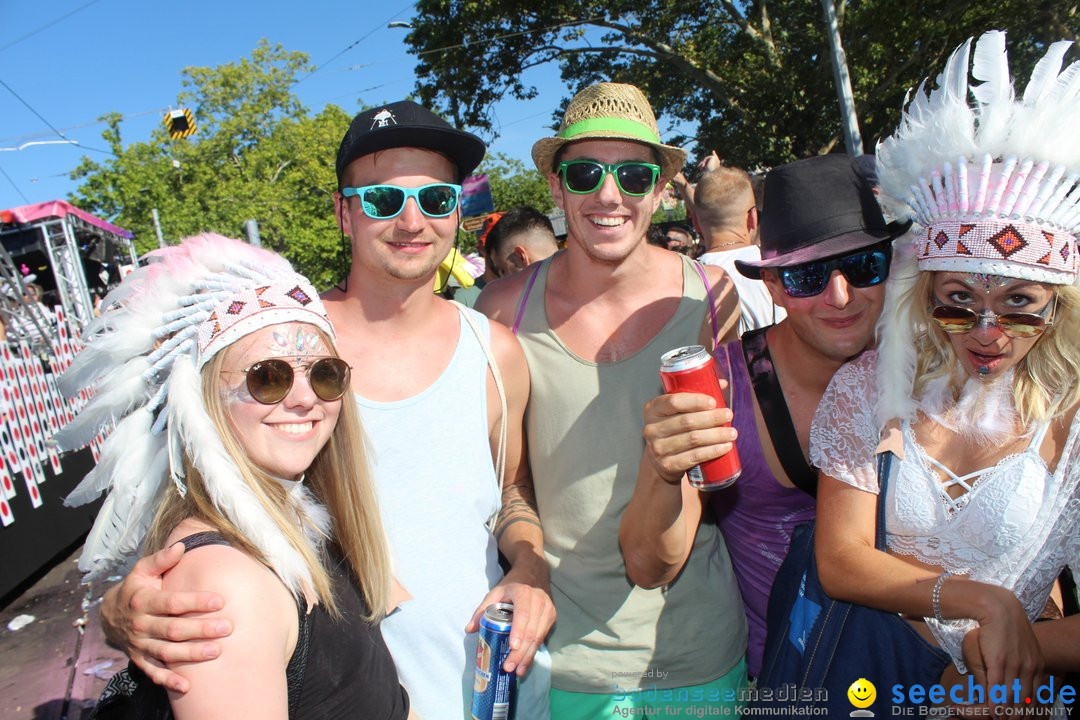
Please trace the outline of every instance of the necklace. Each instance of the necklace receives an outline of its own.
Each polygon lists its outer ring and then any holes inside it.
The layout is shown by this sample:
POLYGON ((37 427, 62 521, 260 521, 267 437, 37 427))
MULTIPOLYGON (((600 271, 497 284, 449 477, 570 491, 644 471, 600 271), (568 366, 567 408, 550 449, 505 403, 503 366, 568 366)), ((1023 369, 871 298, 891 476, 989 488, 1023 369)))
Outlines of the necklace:
POLYGON ((749 245, 749 243, 741 239, 726 242, 713 245, 710 245, 708 252, 712 252, 722 248, 729 247, 737 245, 749 245))

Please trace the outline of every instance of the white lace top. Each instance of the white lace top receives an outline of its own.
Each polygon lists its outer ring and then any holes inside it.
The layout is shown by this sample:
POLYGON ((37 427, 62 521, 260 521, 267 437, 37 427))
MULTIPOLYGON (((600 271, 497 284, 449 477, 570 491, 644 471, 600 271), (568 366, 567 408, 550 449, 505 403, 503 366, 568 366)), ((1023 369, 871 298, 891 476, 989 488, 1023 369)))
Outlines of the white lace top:
MULTIPOLYGON (((895 464, 886 499, 886 537, 889 550, 976 580, 1006 587, 1016 594, 1032 621, 1041 614, 1054 581, 1066 564, 1076 573, 1080 568, 1080 456, 1076 442, 1080 421, 1074 421, 1056 471, 1050 471, 1037 452, 1047 429, 1045 424, 1033 429, 1031 444, 1023 451, 1001 459, 995 466, 958 477, 918 446, 909 423, 902 423, 904 459, 895 464), (952 485, 959 485, 969 491, 955 500, 945 490, 952 485), (949 479, 943 482, 934 468, 945 473, 949 479)), ((875 495, 878 489, 874 452, 880 440, 880 428, 875 419, 876 387, 876 352, 867 352, 841 368, 831 382, 815 414, 810 437, 811 461, 824 473, 875 495)), ((976 625, 971 619, 940 622, 925 618, 942 648, 949 652, 960 672, 965 672, 961 650, 962 637, 976 625)))

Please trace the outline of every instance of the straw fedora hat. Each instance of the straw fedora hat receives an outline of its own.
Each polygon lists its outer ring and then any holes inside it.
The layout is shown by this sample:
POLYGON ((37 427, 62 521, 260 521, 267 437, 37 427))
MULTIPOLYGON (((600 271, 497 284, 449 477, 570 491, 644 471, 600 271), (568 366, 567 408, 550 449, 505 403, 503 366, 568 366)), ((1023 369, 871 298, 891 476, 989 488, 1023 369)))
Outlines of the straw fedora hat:
POLYGON ((640 89, 628 84, 602 82, 590 86, 577 93, 568 105, 556 136, 539 140, 532 148, 532 157, 536 166, 545 176, 556 171, 555 160, 561 148, 568 143, 589 139, 615 139, 641 143, 652 147, 659 154, 661 169, 661 186, 677 174, 686 162, 686 152, 679 148, 660 143, 658 126, 652 108, 640 89))

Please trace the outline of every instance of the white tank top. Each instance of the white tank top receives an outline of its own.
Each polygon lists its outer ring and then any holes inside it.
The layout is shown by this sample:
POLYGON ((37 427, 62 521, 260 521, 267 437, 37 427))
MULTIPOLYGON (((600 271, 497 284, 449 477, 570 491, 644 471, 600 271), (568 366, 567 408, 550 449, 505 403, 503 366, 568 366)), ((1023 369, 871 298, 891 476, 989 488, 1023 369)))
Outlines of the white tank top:
MULTIPOLYGON (((366 448, 373 472, 382 516, 391 551, 395 577, 413 597, 382 621, 382 632, 414 708, 424 720, 459 720, 471 705, 477 634, 465 634, 464 627, 485 595, 502 577, 495 538, 484 524, 499 510, 501 500, 488 438, 487 359, 478 341, 466 323, 461 320, 457 347, 446 369, 432 385, 410 398, 393 402, 377 402, 355 395, 368 440, 366 448)), ((544 707, 518 717, 546 717, 548 676, 542 661, 534 664, 518 693, 521 710, 542 701, 544 707)), ((463 306, 459 311, 470 313, 486 339, 491 337, 487 318, 463 306)))
POLYGON ((501 577, 494 538, 484 525, 500 504, 488 437, 486 393, 486 358, 470 330, 462 322, 457 347, 445 371, 432 385, 410 398, 393 402, 378 402, 355 396, 369 440, 367 451, 374 473, 384 525, 389 539, 395 576, 413 597, 382 622, 382 630, 414 708, 425 718, 461 718, 460 709, 471 699, 475 634, 467 639, 463 629, 482 598, 501 577))

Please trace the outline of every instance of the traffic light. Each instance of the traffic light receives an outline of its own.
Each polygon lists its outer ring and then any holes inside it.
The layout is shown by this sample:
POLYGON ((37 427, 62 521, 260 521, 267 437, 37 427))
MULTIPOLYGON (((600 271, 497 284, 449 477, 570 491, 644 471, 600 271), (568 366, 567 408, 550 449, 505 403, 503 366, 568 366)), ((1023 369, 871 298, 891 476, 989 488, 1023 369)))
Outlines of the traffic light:
POLYGON ((188 137, 196 132, 196 128, 192 114, 189 109, 183 108, 182 109, 170 110, 166 115, 164 119, 164 123, 172 139, 180 139, 188 137))

